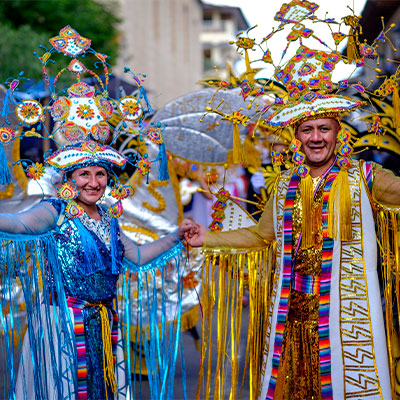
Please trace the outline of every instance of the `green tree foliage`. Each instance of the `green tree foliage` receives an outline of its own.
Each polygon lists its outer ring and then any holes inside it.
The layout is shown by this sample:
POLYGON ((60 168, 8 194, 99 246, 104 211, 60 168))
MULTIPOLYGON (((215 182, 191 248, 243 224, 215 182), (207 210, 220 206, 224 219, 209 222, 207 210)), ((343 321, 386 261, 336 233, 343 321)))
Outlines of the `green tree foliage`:
MULTIPOLYGON (((24 75, 36 79, 41 79, 41 62, 32 54, 35 50, 40 56, 46 51, 37 46, 42 45, 50 49, 49 38, 57 36, 62 28, 70 24, 81 36, 91 39, 91 47, 101 53, 106 54, 111 58, 107 59, 111 64, 116 61, 118 53, 118 37, 117 26, 120 19, 116 16, 117 4, 116 0, 97 1, 93 0, 9 0, 0 2, 0 82, 4 82, 10 76, 16 77, 21 70, 25 71, 24 75)), ((61 55, 55 58, 62 61, 61 55)))
POLYGON ((30 26, 25 25, 15 29, 0 23, 0 83, 4 83, 9 78, 16 78, 21 70, 24 71, 24 76, 36 79, 41 79, 42 75, 42 66, 38 59, 32 54, 38 50, 38 45, 45 43, 48 39, 47 35, 43 33, 36 33, 30 26))

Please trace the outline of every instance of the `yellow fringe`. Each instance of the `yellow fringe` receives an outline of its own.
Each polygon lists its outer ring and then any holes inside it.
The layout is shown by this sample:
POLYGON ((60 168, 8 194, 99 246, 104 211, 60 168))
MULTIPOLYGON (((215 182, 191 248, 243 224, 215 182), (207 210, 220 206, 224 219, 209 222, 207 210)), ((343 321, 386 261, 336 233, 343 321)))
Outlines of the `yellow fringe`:
POLYGON ((308 174, 306 177, 301 179, 300 185, 302 204, 302 242, 304 246, 309 247, 313 245, 313 238, 312 231, 313 223, 309 223, 313 221, 313 184, 311 176, 308 174))
POLYGON ((102 329, 103 349, 103 365, 106 399, 108 399, 107 391, 107 387, 110 386, 116 399, 118 396, 118 389, 114 370, 114 366, 112 349, 111 334, 110 323, 107 309, 104 305, 100 304, 100 313, 102 329))
POLYGON ((396 85, 392 95, 392 99, 393 113, 394 116, 393 121, 394 128, 396 129, 400 128, 400 106, 399 89, 398 85, 396 85))
POLYGON ((385 300, 385 319, 389 360, 389 364, 392 394, 392 398, 399 398, 400 392, 400 356, 399 341, 400 323, 398 319, 395 327, 393 313, 394 309, 400 310, 400 232, 400 210, 395 210, 385 209, 380 206, 376 216, 376 220, 378 228, 377 236, 380 248, 381 262, 383 281, 383 289, 385 300))
POLYGON ((239 164, 244 162, 245 161, 242 147, 241 146, 240 136, 239 127, 237 123, 233 123, 233 163, 235 164, 239 164))
POLYGON ((261 367, 263 360, 263 353, 266 337, 265 333, 268 321, 268 313, 271 295, 270 283, 274 269, 269 261, 274 259, 275 243, 267 248, 244 253, 226 254, 222 251, 217 254, 210 252, 205 258, 203 281, 203 291, 202 354, 196 398, 212 399, 217 400, 228 397, 232 399, 241 398, 241 390, 244 384, 245 375, 250 377, 250 398, 254 400, 259 392, 261 381, 261 367), (242 328, 243 291, 246 281, 249 287, 249 320, 247 328, 248 335, 244 370, 239 372, 239 347, 242 328), (213 336, 212 326, 216 294, 216 282, 218 278, 217 331, 213 336), (226 384, 225 377, 230 374, 230 387, 226 384), (215 368, 211 369, 212 360, 215 356, 215 368), (241 386, 239 391, 239 381, 241 386))
POLYGON ((341 169, 333 183, 330 193, 328 203, 328 237, 335 239, 338 237, 338 223, 339 221, 340 241, 352 241, 351 205, 350 189, 347 170, 341 169))

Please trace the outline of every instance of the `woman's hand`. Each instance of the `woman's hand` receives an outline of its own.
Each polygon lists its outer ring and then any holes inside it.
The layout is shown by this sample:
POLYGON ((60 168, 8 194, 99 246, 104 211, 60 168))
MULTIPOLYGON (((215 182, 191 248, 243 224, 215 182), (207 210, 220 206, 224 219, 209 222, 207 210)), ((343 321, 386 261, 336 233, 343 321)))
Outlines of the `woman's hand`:
POLYGON ((193 247, 200 247, 204 245, 205 239, 205 238, 207 231, 206 227, 201 224, 197 223, 195 223, 195 227, 185 232, 185 238, 188 244, 193 247))
POLYGON ((180 240, 186 239, 186 236, 187 232, 191 232, 191 231, 195 232, 198 229, 195 222, 189 219, 183 219, 183 220, 179 227, 178 228, 178 233, 180 240))
POLYGON ((204 226, 198 223, 188 219, 184 219, 178 229, 178 235, 181 240, 185 239, 190 246, 194 247, 201 247, 204 243, 207 230, 204 226))

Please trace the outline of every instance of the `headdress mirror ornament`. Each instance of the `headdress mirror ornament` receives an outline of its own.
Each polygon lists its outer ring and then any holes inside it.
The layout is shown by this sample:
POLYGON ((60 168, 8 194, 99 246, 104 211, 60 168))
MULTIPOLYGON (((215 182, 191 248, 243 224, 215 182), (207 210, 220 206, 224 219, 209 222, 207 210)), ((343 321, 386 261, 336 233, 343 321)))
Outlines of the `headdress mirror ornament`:
MULTIPOLYGON (((145 76, 133 73, 128 67, 123 71, 130 76, 137 89, 134 95, 120 96, 120 92, 112 99, 109 94, 108 86, 112 70, 107 61, 107 56, 92 49, 90 39, 84 37, 71 27, 67 26, 54 37, 49 40, 50 48, 42 47, 46 52, 40 56, 35 53, 41 63, 46 87, 50 94, 50 101, 44 106, 35 98, 19 100, 15 90, 21 87, 22 73, 16 79, 10 78, 7 83, 8 89, 4 102, 2 112, 5 122, 0 128, 0 184, 10 184, 11 178, 7 166, 3 145, 26 136, 35 136, 54 144, 44 155, 44 163, 39 163, 28 160, 19 160, 15 162, 26 172, 27 176, 37 182, 44 173, 45 166, 50 166, 58 172, 67 172, 84 166, 99 165, 106 167, 110 173, 115 168, 122 169, 129 163, 147 177, 154 163, 158 164, 159 180, 168 180, 168 167, 162 133, 164 128, 160 123, 156 126, 146 127, 144 120, 153 113, 143 86, 145 76), (146 150, 132 149, 125 154, 115 149, 114 145, 118 138, 128 133, 138 135, 138 143, 146 149, 146 141, 150 141, 159 145, 159 155, 153 160, 149 159, 146 150), (54 77, 50 77, 47 66, 55 61, 52 58, 54 53, 63 53, 67 58, 67 62, 54 77), (9 102, 15 103, 15 112, 19 122, 17 126, 11 127, 7 117, 9 113, 9 102), (77 82, 60 89, 61 83, 60 77, 64 74, 72 75, 77 82), (54 121, 54 129, 49 131, 50 122, 46 124, 47 110, 54 121), (120 122, 117 126, 113 125, 112 120, 117 113, 120 122), (88 65, 93 57, 95 59, 94 66, 88 65)), ((131 187, 121 182, 114 172, 111 195, 118 200, 109 212, 114 216, 119 216, 122 212, 121 198, 134 194, 131 187)), ((58 194, 68 203, 68 217, 80 216, 81 212, 72 198, 66 197, 67 187, 58 194)))

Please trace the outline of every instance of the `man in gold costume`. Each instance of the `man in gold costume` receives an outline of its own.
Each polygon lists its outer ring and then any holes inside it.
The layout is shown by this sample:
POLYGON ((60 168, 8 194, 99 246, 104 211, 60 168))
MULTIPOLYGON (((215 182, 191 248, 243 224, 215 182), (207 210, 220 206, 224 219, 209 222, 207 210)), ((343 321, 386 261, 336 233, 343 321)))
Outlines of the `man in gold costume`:
MULTIPOLYGON (((296 134, 289 148, 293 153, 293 166, 279 176, 259 222, 253 226, 225 232, 208 232, 202 226, 187 235, 188 244, 203 247, 207 265, 213 266, 205 272, 204 292, 211 295, 204 300, 204 319, 211 320, 215 297, 214 266, 219 268, 218 294, 232 299, 229 312, 226 300, 218 302, 217 364, 215 375, 214 398, 224 391, 223 358, 228 351, 227 336, 231 342, 231 398, 236 398, 238 380, 237 346, 240 329, 240 303, 234 300, 234 289, 239 299, 244 285, 248 283, 250 298, 247 348, 249 359, 250 397, 262 399, 388 399, 396 397, 397 363, 400 356, 398 341, 399 326, 392 310, 400 308, 400 256, 399 252, 400 210, 400 179, 377 164, 355 160, 352 156, 354 137, 341 121, 342 116, 367 105, 362 100, 342 95, 344 89, 356 90, 366 98, 371 94, 362 84, 344 80, 334 83, 330 77, 339 61, 355 68, 365 65, 363 58, 378 59, 377 48, 392 27, 385 29, 371 45, 359 42, 360 18, 353 13, 339 20, 317 15, 318 4, 304 0, 293 0, 283 4, 274 18, 280 24, 262 39, 263 61, 274 66, 274 75, 272 79, 285 87, 285 94, 277 94, 265 122, 278 133, 291 126, 296 134), (385 314, 383 310, 377 271, 378 249, 380 250, 385 301, 385 314), (282 57, 273 63, 269 42, 282 44, 282 57), (338 51, 338 45, 344 38, 348 39, 346 56, 338 51), (348 35, 338 31, 342 23, 351 28, 348 35), (225 328, 228 312, 231 316, 230 332, 225 328), (307 47, 306 42, 316 47, 315 38, 323 48, 307 47), (321 25, 325 29, 319 37, 317 32, 321 25), (294 54, 290 59, 287 51, 294 48, 294 54), (286 35, 286 41, 279 38, 279 34, 286 35), (245 284, 244 269, 248 278, 245 284)), ((391 130, 400 129, 399 68, 393 76, 384 80, 373 94, 382 99, 391 95, 393 109, 391 130)), ((235 42, 239 50, 245 54, 248 80, 255 87, 248 52, 256 44, 248 32, 235 42)), ((377 135, 386 133, 379 115, 370 102, 368 131, 377 135)), ((203 343, 212 341, 212 329, 203 329, 203 343)), ((205 398, 211 393, 210 374, 208 370, 205 387, 205 398)), ((222 210, 227 206, 224 198, 214 209, 222 210)), ((261 111, 264 117, 269 105, 261 111)))
POLYGON ((271 293, 267 311, 271 317, 264 334, 269 338, 265 343, 259 399, 341 399, 350 397, 374 399, 389 399, 393 396, 385 330, 377 273, 377 249, 374 216, 377 204, 400 206, 400 179, 376 164, 352 161, 345 168, 340 165, 340 155, 335 151, 341 134, 339 114, 327 109, 299 119, 295 122, 295 135, 305 155, 304 165, 308 170, 307 178, 299 176, 295 168, 285 172, 280 178, 258 224, 253 227, 226 232, 209 232, 201 225, 198 233, 186 237, 191 246, 203 246, 206 251, 218 251, 222 253, 253 251, 264 247, 276 239, 276 270, 271 276, 271 293), (307 184, 307 179, 312 183, 311 191, 307 184))

